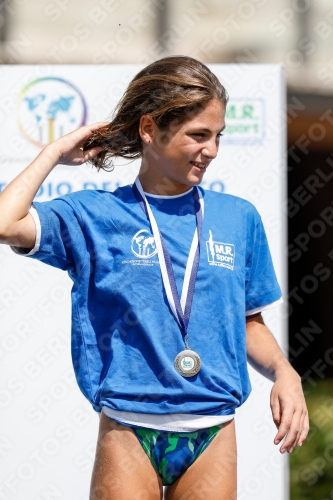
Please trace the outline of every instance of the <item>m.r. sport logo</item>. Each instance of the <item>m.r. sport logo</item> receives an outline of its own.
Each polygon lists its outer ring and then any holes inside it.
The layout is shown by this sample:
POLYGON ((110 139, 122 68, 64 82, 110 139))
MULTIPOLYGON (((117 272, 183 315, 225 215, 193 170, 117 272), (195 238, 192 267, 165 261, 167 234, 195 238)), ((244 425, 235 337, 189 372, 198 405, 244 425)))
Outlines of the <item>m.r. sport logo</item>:
POLYGON ((214 241, 213 235, 211 230, 209 230, 209 239, 206 243, 208 262, 210 265, 217 266, 225 267, 231 270, 235 269, 234 268, 235 248, 234 244, 214 241))

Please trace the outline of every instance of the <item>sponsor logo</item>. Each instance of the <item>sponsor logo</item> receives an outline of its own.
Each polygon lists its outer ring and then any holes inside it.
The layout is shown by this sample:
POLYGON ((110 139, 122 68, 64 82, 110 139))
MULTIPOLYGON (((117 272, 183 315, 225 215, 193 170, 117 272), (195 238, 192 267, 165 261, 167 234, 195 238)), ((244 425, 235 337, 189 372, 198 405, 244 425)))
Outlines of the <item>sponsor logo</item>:
POLYGON ((131 249, 133 254, 137 257, 141 259, 149 259, 157 254, 157 249, 154 237, 148 230, 142 229, 136 233, 133 237, 131 241, 131 249))
POLYGON ((129 264, 133 266, 150 266, 159 265, 158 259, 154 258, 157 253, 157 249, 154 237, 148 230, 142 229, 135 234, 131 240, 131 251, 137 259, 131 259, 123 260, 121 264, 129 264))
POLYGON ((265 135, 265 103, 263 99, 257 98, 242 98, 238 99, 230 100, 227 107, 225 119, 226 121, 226 127, 223 133, 223 144, 244 144, 249 145, 262 143, 265 135))
POLYGON ((190 357, 184 357, 182 360, 182 368, 186 370, 189 370, 193 368, 194 366, 194 360, 190 357))
POLYGON ((40 148, 44 147, 58 138, 68 133, 85 124, 87 116, 87 107, 83 96, 80 90, 70 82, 62 78, 56 77, 37 78, 26 85, 19 94, 17 114, 19 129, 28 141, 40 148))
POLYGON ((210 265, 225 267, 231 270, 235 269, 234 268, 235 250, 234 244, 227 243, 214 241, 212 231, 209 231, 210 236, 208 241, 206 241, 206 245, 208 261, 210 265))

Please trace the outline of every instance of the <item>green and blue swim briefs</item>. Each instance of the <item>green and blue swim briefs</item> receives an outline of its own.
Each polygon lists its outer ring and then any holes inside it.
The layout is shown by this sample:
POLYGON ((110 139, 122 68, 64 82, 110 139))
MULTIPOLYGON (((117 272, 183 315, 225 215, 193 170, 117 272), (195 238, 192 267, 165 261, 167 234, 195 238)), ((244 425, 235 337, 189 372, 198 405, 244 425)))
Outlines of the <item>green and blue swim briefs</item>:
POLYGON ((198 430, 194 432, 174 432, 155 430, 139 427, 131 427, 149 458, 153 466, 161 478, 163 485, 170 485, 182 474, 187 470, 207 447, 224 424, 222 424, 212 427, 198 430))

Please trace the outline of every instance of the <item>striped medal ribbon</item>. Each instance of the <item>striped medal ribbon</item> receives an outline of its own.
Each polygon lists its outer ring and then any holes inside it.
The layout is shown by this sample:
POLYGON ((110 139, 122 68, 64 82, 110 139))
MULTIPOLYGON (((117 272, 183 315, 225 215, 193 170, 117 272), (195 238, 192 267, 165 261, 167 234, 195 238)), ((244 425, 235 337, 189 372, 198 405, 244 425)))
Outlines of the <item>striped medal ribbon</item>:
POLYGON ((193 195, 196 218, 196 226, 186 266, 181 296, 180 300, 177 288, 170 255, 167 249, 141 185, 139 178, 137 177, 132 187, 135 196, 151 226, 156 245, 160 265, 162 280, 171 310, 181 330, 185 343, 185 349, 176 356, 174 363, 176 369, 183 377, 191 377, 195 375, 199 372, 201 365, 201 360, 199 355, 189 347, 187 330, 189 321, 194 292, 200 257, 200 244, 202 229, 204 210, 204 201, 201 192, 197 187, 193 187, 193 195))

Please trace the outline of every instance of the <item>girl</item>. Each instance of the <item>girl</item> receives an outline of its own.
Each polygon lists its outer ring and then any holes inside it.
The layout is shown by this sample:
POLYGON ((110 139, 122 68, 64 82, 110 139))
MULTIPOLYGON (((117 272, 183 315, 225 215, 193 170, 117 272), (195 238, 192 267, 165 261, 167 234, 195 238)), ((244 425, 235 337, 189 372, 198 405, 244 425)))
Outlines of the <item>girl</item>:
POLYGON ((217 156, 227 101, 226 90, 205 65, 189 57, 168 57, 149 65, 133 79, 118 106, 113 121, 80 128, 47 146, 30 166, 8 185, 0 196, 0 242, 12 246, 14 251, 67 271, 72 280, 72 358, 79 387, 100 415, 100 426, 89 500, 160 499, 165 484, 167 500, 196 499, 225 500, 236 499, 236 448, 234 418, 235 409, 244 403, 251 390, 247 369, 247 358, 255 368, 274 382, 271 394, 273 420, 278 428, 275 443, 283 442, 280 452, 291 451, 305 440, 308 432, 308 416, 299 377, 282 354, 272 335, 265 326, 260 313, 281 298, 260 216, 252 205, 243 199, 198 188, 210 163, 217 156), (35 194, 49 173, 57 164, 78 165, 90 160, 97 168, 111 169, 114 157, 141 158, 140 173, 133 185, 120 188, 113 193, 101 191, 80 191, 48 202, 32 204, 35 194))

